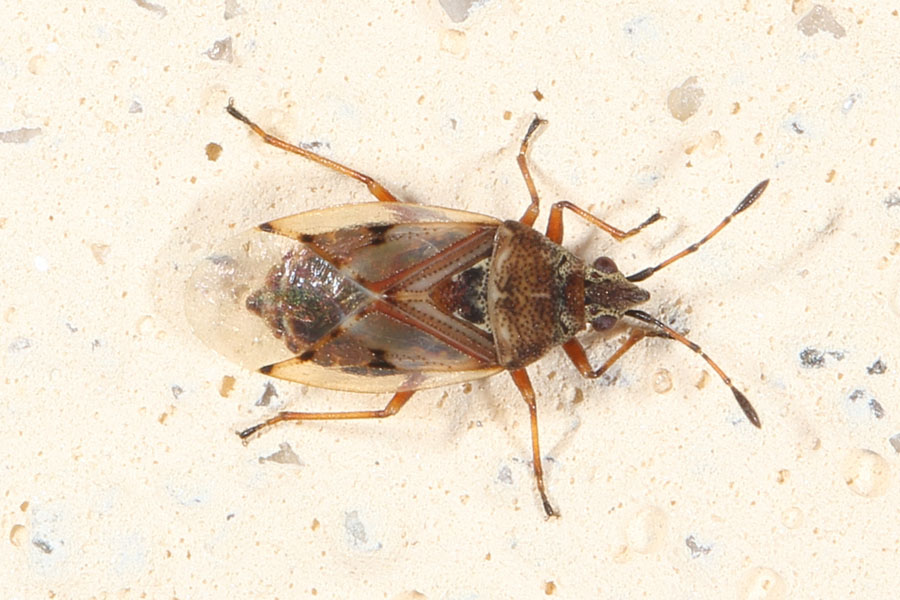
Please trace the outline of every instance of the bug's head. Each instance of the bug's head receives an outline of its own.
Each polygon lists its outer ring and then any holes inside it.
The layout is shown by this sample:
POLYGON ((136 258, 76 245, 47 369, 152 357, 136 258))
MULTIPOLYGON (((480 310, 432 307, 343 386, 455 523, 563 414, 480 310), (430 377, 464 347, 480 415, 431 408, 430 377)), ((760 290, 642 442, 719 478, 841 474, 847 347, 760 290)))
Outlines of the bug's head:
POLYGON ((613 260, 608 257, 601 256, 588 268, 585 280, 585 313, 586 319, 593 329, 600 331, 611 329, 627 310, 648 300, 650 296, 649 292, 630 282, 619 270, 613 260))

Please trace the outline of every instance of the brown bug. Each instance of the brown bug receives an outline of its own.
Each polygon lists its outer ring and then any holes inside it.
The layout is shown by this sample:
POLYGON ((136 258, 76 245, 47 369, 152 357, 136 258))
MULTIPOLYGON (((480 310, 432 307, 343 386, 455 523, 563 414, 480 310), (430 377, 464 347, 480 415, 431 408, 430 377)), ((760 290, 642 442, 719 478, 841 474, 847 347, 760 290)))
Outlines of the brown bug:
POLYGON ((572 212, 621 241, 661 218, 658 212, 630 231, 620 230, 568 202, 553 203, 545 235, 531 229, 539 213, 539 198, 525 159, 531 137, 545 121, 535 117, 522 140, 517 161, 532 200, 521 219, 502 221, 485 215, 401 202, 373 178, 268 134, 229 103, 227 111, 270 145, 299 155, 365 184, 378 202, 332 207, 269 221, 233 241, 229 248, 208 258, 190 279, 188 313, 199 336, 222 353, 269 376, 326 388, 369 393, 394 392, 384 409, 343 412, 283 412, 238 433, 244 440, 261 429, 283 421, 381 418, 395 415, 417 390, 462 382, 508 371, 529 408, 534 475, 546 515, 557 515, 547 496, 543 479, 535 395, 525 367, 560 345, 583 377, 598 378, 642 338, 652 336, 676 340, 700 355, 730 388, 749 422, 760 428, 757 412, 716 363, 680 333, 634 306, 647 301, 650 293, 634 285, 704 245, 764 192, 769 180, 759 183, 720 224, 699 241, 661 263, 626 277, 607 256, 588 264, 562 246, 564 209, 572 212), (624 316, 642 322, 653 329, 635 329, 610 358, 594 370, 576 336, 588 326, 600 331, 610 330, 624 316))

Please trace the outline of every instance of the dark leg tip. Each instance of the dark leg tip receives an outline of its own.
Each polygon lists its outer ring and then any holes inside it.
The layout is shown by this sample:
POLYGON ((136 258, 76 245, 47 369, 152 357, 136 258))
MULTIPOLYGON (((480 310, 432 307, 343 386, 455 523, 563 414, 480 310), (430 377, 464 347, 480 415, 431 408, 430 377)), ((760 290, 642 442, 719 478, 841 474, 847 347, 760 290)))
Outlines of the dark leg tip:
POLYGON ((560 515, 559 512, 555 510, 546 498, 542 498, 543 507, 548 519, 556 517, 557 519, 560 515))
POLYGON ((230 115, 238 120, 247 124, 251 124, 250 123, 249 119, 245 116, 238 110, 234 107, 233 98, 230 98, 227 106, 226 107, 226 112, 230 115))
POLYGON ((259 430, 264 424, 258 424, 244 430, 236 432, 240 439, 246 441, 251 436, 259 430))

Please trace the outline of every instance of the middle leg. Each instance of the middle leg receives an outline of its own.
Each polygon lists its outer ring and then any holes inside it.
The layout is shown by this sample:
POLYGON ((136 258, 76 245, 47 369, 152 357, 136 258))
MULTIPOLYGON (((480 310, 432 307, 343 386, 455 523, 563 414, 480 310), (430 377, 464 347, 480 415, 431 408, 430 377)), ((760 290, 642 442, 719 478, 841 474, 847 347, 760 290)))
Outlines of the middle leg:
POLYGON ((532 438, 533 468, 537 486, 547 518, 559 515, 549 502, 545 489, 543 474, 542 461, 539 444, 536 398, 531 382, 525 369, 519 369, 510 372, 514 382, 518 388, 529 408, 532 438))

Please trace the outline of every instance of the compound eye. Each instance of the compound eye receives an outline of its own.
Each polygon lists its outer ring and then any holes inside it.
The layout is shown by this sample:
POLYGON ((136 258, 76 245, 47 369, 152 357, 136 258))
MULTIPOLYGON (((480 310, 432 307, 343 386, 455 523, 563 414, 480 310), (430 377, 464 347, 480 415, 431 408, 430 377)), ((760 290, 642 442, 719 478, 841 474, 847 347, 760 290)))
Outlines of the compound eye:
POLYGON ((591 323, 592 328, 597 331, 605 331, 611 329, 617 323, 617 318, 613 316, 609 315, 602 315, 592 320, 591 323))
POLYGON ((593 264, 593 268, 603 273, 610 274, 618 272, 618 268, 612 259, 608 257, 602 256, 595 260, 593 264))

